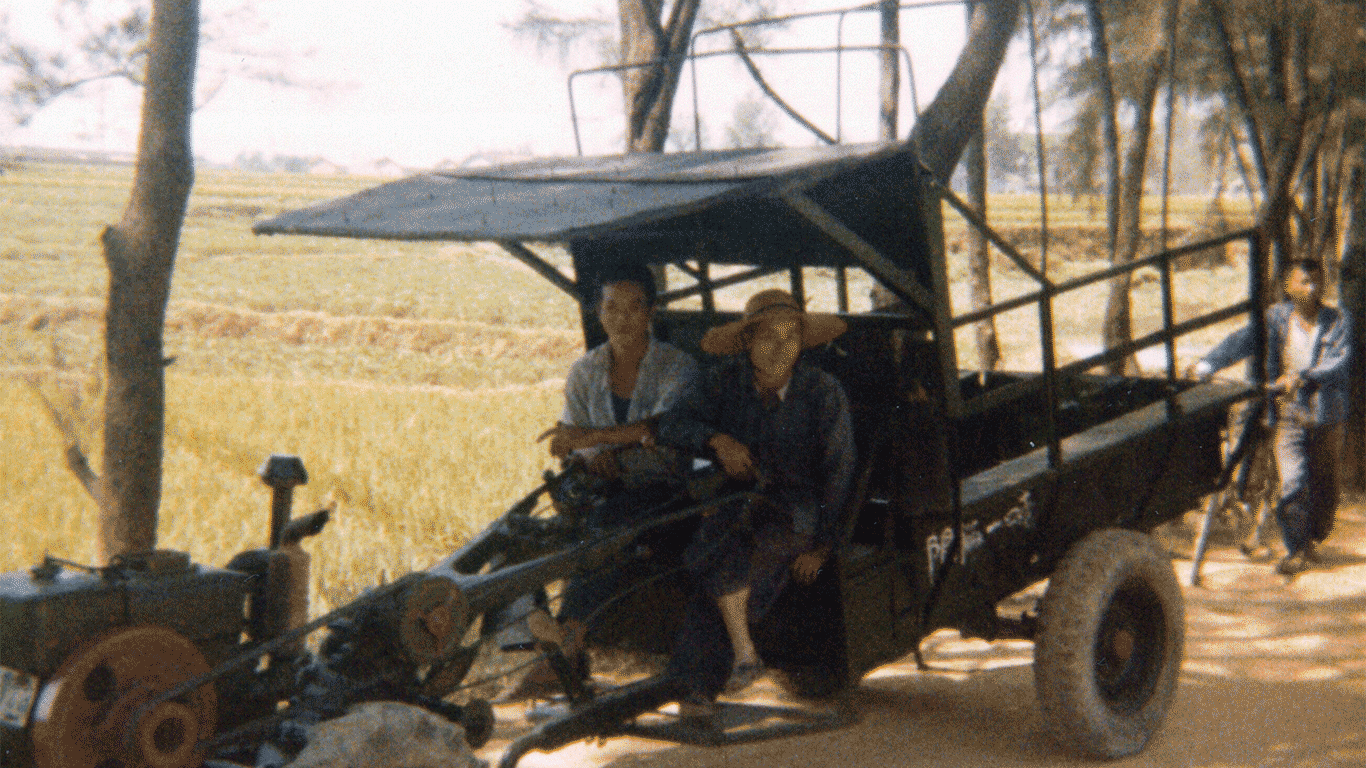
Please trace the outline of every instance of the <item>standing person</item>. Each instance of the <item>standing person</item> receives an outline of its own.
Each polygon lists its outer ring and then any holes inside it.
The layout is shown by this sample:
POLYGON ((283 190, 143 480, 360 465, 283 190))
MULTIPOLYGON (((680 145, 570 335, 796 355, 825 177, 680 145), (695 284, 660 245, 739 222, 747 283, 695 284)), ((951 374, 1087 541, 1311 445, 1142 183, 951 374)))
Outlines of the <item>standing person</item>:
POLYGON ((755 511, 753 538, 731 531, 707 531, 723 525, 721 514, 704 519, 698 540, 707 551, 670 663, 670 671, 685 689, 681 712, 686 716, 706 716, 719 692, 746 688, 762 670, 749 630, 749 620, 765 612, 791 577, 804 584, 813 582, 837 542, 839 518, 851 484, 855 452, 847 398, 836 378, 801 361, 800 352, 833 340, 845 330, 845 322, 832 315, 806 313, 789 293, 775 288, 758 293, 747 302, 742 320, 709 330, 700 344, 704 352, 730 356, 709 373, 678 407, 664 414, 658 425, 657 441, 700 455, 712 454, 731 478, 755 481, 772 506, 755 511))
MULTIPOLYGON (((551 455, 567 461, 584 461, 591 472, 621 480, 625 492, 596 507, 587 522, 591 527, 600 528, 629 522, 631 515, 658 504, 675 490, 669 482, 679 476, 679 453, 654 445, 652 432, 659 415, 677 403, 698 376, 698 365, 688 353, 652 337, 650 330, 657 296, 653 277, 644 265, 625 264, 612 267, 600 275, 597 314, 609 340, 587 352, 572 365, 565 382, 565 405, 560 421, 537 439, 548 440, 551 455)), ((589 618, 615 591, 620 578, 610 569, 597 574, 571 579, 565 590, 559 618, 564 637, 563 652, 588 676, 585 643, 589 618)), ((558 690, 559 683, 549 665, 543 663, 530 670, 516 688, 504 694, 504 700, 543 696, 558 690)), ((504 613, 515 616, 531 613, 533 598, 526 596, 513 603, 504 613)))
MULTIPOLYGON (((1286 300, 1266 309, 1266 377, 1276 395, 1274 453, 1280 480, 1277 516, 1287 553, 1276 567, 1281 574, 1299 574, 1318 558, 1314 547, 1331 533, 1338 499, 1336 472, 1348 407, 1350 361, 1351 318, 1345 311, 1323 304, 1323 269, 1317 259, 1292 260, 1283 270, 1286 300)), ((1230 335, 1191 368, 1194 375, 1202 379, 1253 354, 1253 333, 1249 326, 1230 335)))

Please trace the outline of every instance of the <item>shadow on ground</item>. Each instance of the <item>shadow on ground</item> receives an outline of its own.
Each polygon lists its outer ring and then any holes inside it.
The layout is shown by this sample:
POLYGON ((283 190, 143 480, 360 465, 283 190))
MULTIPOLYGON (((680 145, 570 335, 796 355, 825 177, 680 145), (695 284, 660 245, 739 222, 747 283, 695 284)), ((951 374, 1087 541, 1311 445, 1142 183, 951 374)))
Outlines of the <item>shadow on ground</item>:
MULTIPOLYGON (((1344 510, 1322 566, 1293 579, 1276 575, 1270 562, 1249 560, 1230 548, 1213 551, 1205 566, 1203 587, 1189 587, 1189 560, 1174 562, 1185 588, 1187 625, 1186 655, 1180 687, 1164 728, 1140 756, 1103 763, 1063 751, 1045 731, 1034 693, 1030 643, 966 641, 947 631, 934 634, 924 644, 928 660, 940 672, 920 673, 910 661, 882 667, 868 676, 850 695, 860 723, 840 731, 719 749, 680 747, 634 739, 614 739, 602 745, 579 743, 550 754, 530 754, 519 763, 526 768, 542 766, 795 766, 834 765, 875 768, 949 766, 1028 768, 1107 765, 1128 768, 1360 768, 1366 765, 1366 517, 1360 502, 1344 510)), ((501 746, 520 732, 518 711, 500 707, 500 733, 481 755, 496 761, 501 746)), ((790 703, 770 681, 763 681, 746 698, 756 703, 790 703)))

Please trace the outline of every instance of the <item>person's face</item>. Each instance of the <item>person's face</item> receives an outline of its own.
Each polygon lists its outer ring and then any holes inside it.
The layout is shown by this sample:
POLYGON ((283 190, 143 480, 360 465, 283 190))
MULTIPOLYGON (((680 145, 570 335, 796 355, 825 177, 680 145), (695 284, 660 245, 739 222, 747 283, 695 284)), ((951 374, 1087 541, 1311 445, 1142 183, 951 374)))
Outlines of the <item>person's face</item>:
POLYGON ((766 378, 776 380, 784 378, 792 372, 802 348, 803 326, 801 316, 797 312, 777 311, 763 315, 753 328, 749 351, 750 359, 756 371, 766 378))
POLYGON ((1296 267, 1290 271, 1286 278, 1285 288, 1288 298, 1297 305, 1311 307, 1318 306, 1321 301, 1323 292, 1323 281, 1321 272, 1317 270, 1307 270, 1302 267, 1296 267))
POLYGON ((639 341, 647 337, 650 321, 651 309, 647 302, 644 290, 634 282, 624 281, 606 284, 603 288, 598 314, 601 323, 611 342, 618 343, 639 341))

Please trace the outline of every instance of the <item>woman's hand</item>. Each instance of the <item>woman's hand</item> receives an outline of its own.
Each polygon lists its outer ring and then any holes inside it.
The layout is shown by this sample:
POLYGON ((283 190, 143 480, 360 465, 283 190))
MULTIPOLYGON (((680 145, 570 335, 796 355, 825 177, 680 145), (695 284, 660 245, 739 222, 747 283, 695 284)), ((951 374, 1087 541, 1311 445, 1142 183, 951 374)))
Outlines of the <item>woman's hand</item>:
POLYGON ((745 445, 732 437, 723 433, 717 433, 708 442, 720 461, 725 472, 730 477, 743 480, 752 479, 755 475, 755 469, 752 456, 745 445))
POLYGON ((827 548, 821 547, 801 554, 796 558, 791 567, 794 578, 801 584, 806 585, 813 583, 819 574, 828 556, 827 548))

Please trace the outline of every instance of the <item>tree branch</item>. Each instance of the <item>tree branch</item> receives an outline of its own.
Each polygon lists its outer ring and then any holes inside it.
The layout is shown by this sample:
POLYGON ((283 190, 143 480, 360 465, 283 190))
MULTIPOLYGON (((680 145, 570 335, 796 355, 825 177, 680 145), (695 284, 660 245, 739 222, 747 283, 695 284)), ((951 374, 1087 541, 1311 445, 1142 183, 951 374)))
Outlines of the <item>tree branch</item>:
POLYGON ((1234 91, 1235 100, 1242 112, 1246 123, 1255 167, 1258 173, 1259 180, 1264 189, 1268 182, 1268 171, 1266 153, 1256 115, 1252 107, 1246 83, 1241 73, 1228 29, 1224 9, 1221 0, 1207 0, 1210 7, 1212 19, 1222 55, 1221 59, 1234 91))
POLYGON ((801 115, 776 93, 766 81, 748 53, 743 38, 736 29, 731 29, 733 48, 749 72, 751 76, 766 96, 770 99, 791 118, 827 144, 833 144, 837 143, 835 139, 801 115))
POLYGON ((39 398, 54 425, 62 437, 64 444, 64 457, 68 468, 99 508, 104 509, 103 485, 100 478, 93 472, 82 448, 75 428, 70 421, 35 383, 29 380, 28 385, 39 398))

